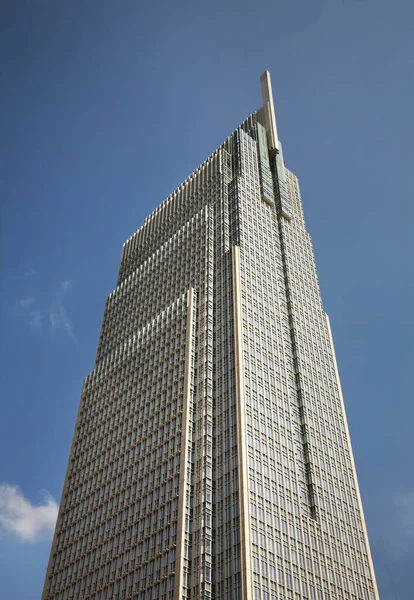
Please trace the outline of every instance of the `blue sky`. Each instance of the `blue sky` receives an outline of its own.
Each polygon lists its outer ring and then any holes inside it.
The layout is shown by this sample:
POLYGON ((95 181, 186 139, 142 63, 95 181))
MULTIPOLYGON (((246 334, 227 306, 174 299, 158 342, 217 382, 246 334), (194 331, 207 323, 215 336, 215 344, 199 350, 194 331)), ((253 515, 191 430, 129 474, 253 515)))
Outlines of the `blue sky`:
POLYGON ((265 68, 271 70, 279 133, 288 167, 299 176, 308 227, 313 238, 325 308, 330 315, 370 538, 382 600, 410 600, 414 586, 414 440, 412 425, 414 414, 414 289, 413 116, 414 5, 410 0, 278 1, 151 2, 96 0, 63 2, 14 0, 2 3, 0 17, 0 232, 1 280, 0 311, 0 401, 0 596, 6 600, 37 600, 41 593, 56 510, 61 492, 83 377, 92 370, 105 299, 115 286, 122 243, 142 224, 144 217, 202 162, 247 115, 261 105, 259 75, 265 68))

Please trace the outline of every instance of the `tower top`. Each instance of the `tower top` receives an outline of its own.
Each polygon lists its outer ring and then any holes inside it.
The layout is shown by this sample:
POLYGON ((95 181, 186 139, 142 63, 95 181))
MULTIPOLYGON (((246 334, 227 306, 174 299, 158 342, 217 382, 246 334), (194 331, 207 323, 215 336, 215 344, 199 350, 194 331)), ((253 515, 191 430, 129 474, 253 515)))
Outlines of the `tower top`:
POLYGON ((269 149, 279 150, 279 142, 278 138, 275 114, 271 80, 270 73, 266 69, 260 78, 261 83, 263 115, 264 123, 267 133, 269 149))

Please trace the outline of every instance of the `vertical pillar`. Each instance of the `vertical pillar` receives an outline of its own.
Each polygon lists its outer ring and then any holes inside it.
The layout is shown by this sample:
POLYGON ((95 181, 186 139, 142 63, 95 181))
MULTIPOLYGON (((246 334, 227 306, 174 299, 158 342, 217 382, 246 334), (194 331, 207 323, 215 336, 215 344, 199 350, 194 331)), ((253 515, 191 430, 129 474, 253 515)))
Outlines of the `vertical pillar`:
POLYGON ((237 422, 238 454, 239 501, 240 509, 240 537, 242 600, 253 600, 251 552, 251 538, 249 492, 246 415, 245 406, 244 363, 242 321, 240 266, 240 246, 232 246, 232 255, 233 295, 234 327, 235 353, 236 391, 237 422))

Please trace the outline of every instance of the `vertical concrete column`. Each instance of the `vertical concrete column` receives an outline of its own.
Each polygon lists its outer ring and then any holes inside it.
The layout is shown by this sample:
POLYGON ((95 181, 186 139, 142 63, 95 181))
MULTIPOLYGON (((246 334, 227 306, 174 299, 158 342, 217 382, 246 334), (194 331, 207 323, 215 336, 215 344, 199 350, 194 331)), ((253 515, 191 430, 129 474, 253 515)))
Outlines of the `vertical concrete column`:
POLYGON ((234 327, 235 353, 236 391, 237 422, 238 452, 239 501, 240 507, 240 532, 242 600, 253 600, 251 552, 251 539, 249 493, 247 438, 245 402, 244 367, 241 296, 240 267, 240 246, 232 246, 232 255, 233 295, 234 327))

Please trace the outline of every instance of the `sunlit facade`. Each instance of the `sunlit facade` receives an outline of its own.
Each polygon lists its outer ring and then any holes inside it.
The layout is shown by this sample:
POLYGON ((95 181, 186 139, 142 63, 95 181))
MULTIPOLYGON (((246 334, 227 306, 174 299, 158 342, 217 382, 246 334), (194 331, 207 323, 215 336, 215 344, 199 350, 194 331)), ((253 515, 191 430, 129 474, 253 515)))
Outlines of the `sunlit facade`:
POLYGON ((267 70, 261 77, 263 106, 243 122, 223 144, 147 218, 143 226, 124 244, 117 287, 107 298, 94 371, 85 379, 42 600, 90 599, 95 600, 357 600, 378 600, 378 596, 328 319, 322 305, 310 234, 306 230, 297 178, 285 166, 277 133, 270 78, 267 70))

